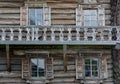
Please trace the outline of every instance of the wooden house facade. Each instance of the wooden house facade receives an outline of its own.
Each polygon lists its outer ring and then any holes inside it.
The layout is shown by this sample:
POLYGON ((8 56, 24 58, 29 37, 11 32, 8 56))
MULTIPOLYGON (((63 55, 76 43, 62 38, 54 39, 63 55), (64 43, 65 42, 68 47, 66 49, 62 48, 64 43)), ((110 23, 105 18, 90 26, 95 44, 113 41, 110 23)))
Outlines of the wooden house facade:
POLYGON ((0 84, 119 84, 120 78, 119 69, 119 61, 120 57, 119 53, 119 45, 115 49, 115 45, 120 42, 120 6, 120 0, 0 0, 0 84))

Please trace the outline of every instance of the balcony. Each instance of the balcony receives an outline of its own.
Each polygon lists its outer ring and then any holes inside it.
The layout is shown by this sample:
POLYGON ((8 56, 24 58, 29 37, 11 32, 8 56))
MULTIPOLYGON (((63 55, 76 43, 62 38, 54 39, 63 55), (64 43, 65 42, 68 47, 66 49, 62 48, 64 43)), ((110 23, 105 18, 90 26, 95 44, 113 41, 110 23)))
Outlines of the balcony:
POLYGON ((114 45, 119 42, 120 42, 120 27, 118 26, 113 26, 95 27, 89 27, 71 26, 10 26, 6 27, 4 26, 0 26, 0 44, 28 44, 41 45, 45 44, 50 45, 48 44, 59 45, 64 44, 75 45, 73 44, 80 45, 114 45))

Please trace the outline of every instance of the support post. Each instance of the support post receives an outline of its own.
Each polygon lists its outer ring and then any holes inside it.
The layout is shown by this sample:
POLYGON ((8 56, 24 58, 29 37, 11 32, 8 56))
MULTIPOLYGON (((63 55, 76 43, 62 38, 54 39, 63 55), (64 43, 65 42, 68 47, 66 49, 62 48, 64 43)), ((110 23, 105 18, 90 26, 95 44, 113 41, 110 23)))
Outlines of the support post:
POLYGON ((9 45, 6 45, 6 53, 7 65, 7 71, 10 72, 11 71, 10 60, 9 49, 9 45))
POLYGON ((67 45, 63 45, 63 53, 64 65, 64 70, 66 73, 67 69, 67 54, 66 56, 67 45))

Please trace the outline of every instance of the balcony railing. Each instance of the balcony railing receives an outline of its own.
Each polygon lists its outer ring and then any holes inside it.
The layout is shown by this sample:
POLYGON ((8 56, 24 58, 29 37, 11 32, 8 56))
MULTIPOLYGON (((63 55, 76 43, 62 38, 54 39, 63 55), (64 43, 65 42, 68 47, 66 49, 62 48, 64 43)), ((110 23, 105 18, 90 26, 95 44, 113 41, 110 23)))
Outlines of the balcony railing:
POLYGON ((7 27, 3 26, 5 27, 0 27, 0 44, 72 44, 80 44, 101 45, 113 45, 120 41, 120 27, 118 26, 113 26, 95 27, 88 27, 70 26, 9 26, 7 27))

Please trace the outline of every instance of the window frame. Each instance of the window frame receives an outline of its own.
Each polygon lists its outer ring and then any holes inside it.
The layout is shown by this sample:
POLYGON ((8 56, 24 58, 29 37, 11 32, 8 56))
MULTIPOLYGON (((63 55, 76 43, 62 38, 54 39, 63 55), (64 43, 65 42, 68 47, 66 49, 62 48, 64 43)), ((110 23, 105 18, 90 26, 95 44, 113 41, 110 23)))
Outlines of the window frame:
POLYGON ((86 57, 82 58, 84 59, 84 76, 86 79, 98 79, 100 76, 100 60, 101 62, 100 58, 96 57, 93 57, 89 56, 91 57, 86 57), (98 70, 97 72, 99 73, 96 75, 99 75, 95 77, 94 75, 93 77, 92 70, 91 66, 92 66, 90 63, 90 75, 92 76, 87 77, 86 75, 85 77, 86 72, 85 67, 85 61, 86 59, 90 59, 90 62, 95 59, 99 60, 98 61, 98 68, 97 66, 98 70))
MULTIPOLYGON (((29 72, 30 70, 30 78, 33 79, 45 79, 46 77, 46 58, 37 57, 33 57, 31 58, 30 59, 30 67, 29 72), (45 66, 44 70, 45 68, 44 72, 44 76, 40 77, 36 76, 38 77, 32 77, 32 65, 31 60, 33 59, 37 59, 38 62, 38 59, 44 59, 44 68, 45 66)), ((38 72, 37 71, 37 73, 38 73, 38 72)))

